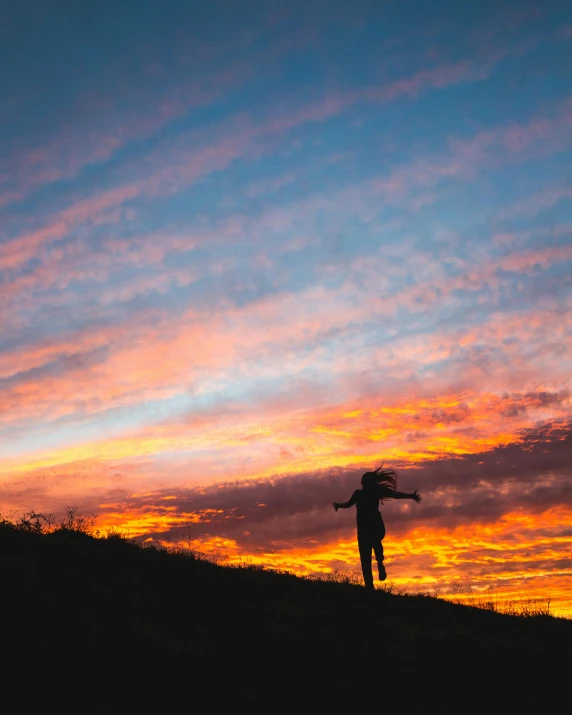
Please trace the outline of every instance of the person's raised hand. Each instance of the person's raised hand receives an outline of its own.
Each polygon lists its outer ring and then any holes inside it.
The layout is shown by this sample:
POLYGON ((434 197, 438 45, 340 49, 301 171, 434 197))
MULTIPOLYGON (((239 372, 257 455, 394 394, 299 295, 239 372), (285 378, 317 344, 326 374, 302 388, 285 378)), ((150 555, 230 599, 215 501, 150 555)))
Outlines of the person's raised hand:
POLYGON ((336 512, 338 511, 339 507, 338 503, 337 502, 333 502, 333 507, 336 512))
POLYGON ((411 498, 417 503, 419 503, 421 500, 421 495, 418 494, 417 489, 413 492, 413 493, 411 498))

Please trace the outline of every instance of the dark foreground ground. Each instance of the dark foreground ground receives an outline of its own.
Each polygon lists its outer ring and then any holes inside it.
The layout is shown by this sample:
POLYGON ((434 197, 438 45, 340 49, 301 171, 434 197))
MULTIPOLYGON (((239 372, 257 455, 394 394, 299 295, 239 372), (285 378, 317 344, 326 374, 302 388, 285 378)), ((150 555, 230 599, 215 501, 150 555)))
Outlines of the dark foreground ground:
POLYGON ((49 534, 30 533, 0 522, 0 572, 2 600, 2 710, 23 713, 114 713, 321 712, 376 713, 569 712, 572 674, 572 621, 544 616, 524 618, 493 613, 421 596, 398 596, 380 592, 371 595, 354 585, 310 581, 250 568, 225 568, 197 559, 140 547, 119 537, 96 539, 84 533, 62 530, 49 534))

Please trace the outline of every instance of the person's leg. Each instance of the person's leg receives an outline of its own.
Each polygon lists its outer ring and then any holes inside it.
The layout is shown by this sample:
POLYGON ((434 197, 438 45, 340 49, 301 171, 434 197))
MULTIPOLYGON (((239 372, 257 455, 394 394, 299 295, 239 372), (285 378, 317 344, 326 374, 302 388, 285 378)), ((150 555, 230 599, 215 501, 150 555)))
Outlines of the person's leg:
POLYGON ((376 537, 373 541, 373 548, 377 563, 379 576, 379 580, 382 581, 386 580, 387 576, 384 564, 384 554, 382 542, 385 535, 385 526, 380 516, 380 522, 377 526, 377 532, 376 537))
POLYGON ((375 540, 373 547, 377 563, 379 576, 379 580, 382 581, 386 580, 387 576, 383 561, 384 561, 384 557, 383 546, 381 540, 375 540))
POLYGON ((360 557, 362 572, 366 588, 370 589, 374 588, 372 565, 372 545, 371 540, 368 534, 358 532, 358 545, 360 557))

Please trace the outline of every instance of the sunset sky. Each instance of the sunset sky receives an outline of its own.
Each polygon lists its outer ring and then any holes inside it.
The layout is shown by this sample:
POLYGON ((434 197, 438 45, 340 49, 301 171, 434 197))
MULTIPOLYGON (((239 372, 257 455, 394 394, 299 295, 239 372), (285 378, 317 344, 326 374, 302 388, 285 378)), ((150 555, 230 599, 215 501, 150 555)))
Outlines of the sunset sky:
POLYGON ((436 2, 215 0, 206 3, 133 1, 22 2, 3 12, 0 34, 0 512, 60 512, 68 504, 96 513, 101 531, 114 527, 140 539, 188 545, 232 563, 242 560, 305 574, 357 566, 354 510, 333 511, 331 503, 349 498, 363 472, 383 463, 398 470, 398 489, 422 493, 423 502, 388 502, 384 507, 388 584, 448 594, 460 583, 482 592, 551 600, 552 611, 572 616, 572 7, 565 1, 436 2))

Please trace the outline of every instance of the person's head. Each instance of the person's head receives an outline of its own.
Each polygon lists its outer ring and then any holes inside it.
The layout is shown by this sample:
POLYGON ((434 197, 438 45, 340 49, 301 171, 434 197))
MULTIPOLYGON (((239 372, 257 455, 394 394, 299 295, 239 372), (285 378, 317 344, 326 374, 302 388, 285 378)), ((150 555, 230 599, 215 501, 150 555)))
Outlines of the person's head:
POLYGON ((396 489, 396 482, 397 476, 395 471, 391 469, 382 470, 383 464, 374 471, 364 473, 361 478, 362 487, 366 488, 378 484, 382 484, 389 487, 394 490, 396 489))
POLYGON ((361 483, 362 487, 365 487, 370 486, 377 483, 376 482, 373 473, 374 472, 367 472, 362 475, 361 479, 361 483))

